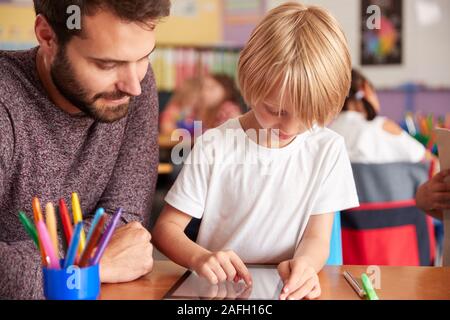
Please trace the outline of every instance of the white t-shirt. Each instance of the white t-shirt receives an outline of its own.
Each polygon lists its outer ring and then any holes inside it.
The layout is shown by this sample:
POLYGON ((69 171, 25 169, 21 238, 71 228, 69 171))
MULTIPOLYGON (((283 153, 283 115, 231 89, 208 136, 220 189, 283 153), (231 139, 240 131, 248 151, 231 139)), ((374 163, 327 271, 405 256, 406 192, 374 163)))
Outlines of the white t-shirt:
POLYGON ((424 159, 426 150, 424 146, 404 131, 399 135, 392 134, 383 129, 386 118, 380 116, 371 121, 367 120, 362 113, 351 111, 346 111, 341 113, 333 123, 328 127, 344 137, 344 138, 351 163, 370 163, 374 164, 379 163, 406 162, 419 162, 424 159))
POLYGON ((177 209, 193 217, 202 218, 197 243, 211 251, 234 250, 245 263, 277 263, 292 258, 308 222, 310 215, 330 213, 354 207, 359 205, 351 167, 342 137, 328 129, 318 127, 299 135, 288 146, 278 149, 262 147, 249 138, 242 128, 238 119, 232 119, 215 129, 211 129, 198 139, 175 183, 165 198, 166 202, 177 209))

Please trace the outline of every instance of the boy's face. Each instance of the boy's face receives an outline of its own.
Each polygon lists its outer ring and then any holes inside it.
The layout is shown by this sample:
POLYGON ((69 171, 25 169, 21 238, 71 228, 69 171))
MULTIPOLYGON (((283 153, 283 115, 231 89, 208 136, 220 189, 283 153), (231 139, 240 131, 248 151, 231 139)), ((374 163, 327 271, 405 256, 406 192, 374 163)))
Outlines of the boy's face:
POLYGON ((256 119, 261 127, 268 130, 278 138, 281 145, 285 145, 289 143, 299 134, 303 133, 307 129, 300 120, 297 113, 295 114, 294 106, 284 105, 280 107, 280 102, 279 93, 277 92, 270 95, 263 101, 254 107, 252 108, 256 119))
POLYGON ((51 76, 55 85, 63 96, 76 107, 91 116, 103 122, 113 122, 127 115, 130 99, 141 94, 141 82, 145 76, 149 63, 148 57, 155 45, 155 36, 153 27, 140 24, 123 21, 108 11, 100 11, 92 16, 87 16, 83 25, 83 37, 74 36, 63 48, 59 47, 57 54, 52 58, 51 76))

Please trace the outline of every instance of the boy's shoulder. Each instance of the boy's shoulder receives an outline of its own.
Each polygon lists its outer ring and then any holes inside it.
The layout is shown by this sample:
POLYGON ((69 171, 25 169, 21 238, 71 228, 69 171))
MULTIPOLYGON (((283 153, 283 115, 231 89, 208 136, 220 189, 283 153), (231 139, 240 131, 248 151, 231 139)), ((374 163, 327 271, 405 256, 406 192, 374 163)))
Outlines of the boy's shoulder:
POLYGON ((309 142, 317 144, 321 146, 328 145, 344 144, 344 140, 343 136, 342 136, 336 132, 326 127, 319 127, 317 126, 313 128, 308 140, 309 142))
MULTIPOLYGON (((220 145, 232 143, 234 145, 239 138, 246 139, 246 134, 243 130, 239 122, 238 117, 227 121, 218 127, 208 130, 195 141, 200 141, 203 147, 213 147, 220 145)), ((344 139, 341 135, 326 127, 314 126, 308 133, 306 141, 321 147, 325 147, 328 145, 344 145, 344 139)))
POLYGON ((214 128, 208 129, 210 130, 205 131, 204 136, 213 135, 215 135, 219 133, 224 134, 228 132, 229 130, 233 131, 235 130, 242 129, 241 124, 240 126, 239 118, 234 118, 226 121, 222 124, 221 125, 214 128))
POLYGON ((224 142, 229 141, 228 137, 237 137, 241 136, 243 132, 240 126, 238 118, 227 120, 227 121, 221 125, 215 128, 208 129, 200 136, 196 140, 196 144, 200 141, 203 146, 215 146, 219 144, 224 142))

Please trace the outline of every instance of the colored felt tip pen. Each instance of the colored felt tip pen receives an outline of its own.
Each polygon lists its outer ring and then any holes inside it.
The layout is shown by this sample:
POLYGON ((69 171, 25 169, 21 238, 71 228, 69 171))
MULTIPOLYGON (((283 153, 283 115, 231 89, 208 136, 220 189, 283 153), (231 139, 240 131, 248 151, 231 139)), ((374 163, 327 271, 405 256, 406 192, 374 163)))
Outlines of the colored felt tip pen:
POLYGON ((42 243, 42 239, 38 229, 37 230, 37 225, 39 221, 43 221, 43 218, 40 203, 38 198, 35 196, 32 200, 32 207, 34 218, 35 223, 38 235, 38 246, 41 254, 42 264, 45 268, 49 266, 50 259, 42 243))
POLYGON ((89 243, 91 237, 95 229, 97 224, 102 216, 103 216, 105 211, 104 210, 103 208, 98 208, 100 209, 97 209, 92 223, 86 239, 86 243, 89 243))
POLYGON ((45 252, 49 258, 50 260, 48 265, 48 259, 47 262, 47 267, 53 269, 60 269, 59 260, 55 253, 51 239, 47 229, 43 221, 37 221, 36 226, 40 240, 40 245, 42 245, 45 250, 45 252))
POLYGON ((64 199, 60 199, 59 202, 59 213, 62 223, 66 241, 67 245, 68 247, 72 238, 73 230, 71 222, 66 203, 65 203, 64 199))
POLYGON ((36 197, 35 196, 32 200, 32 206, 34 217, 35 223, 37 223, 37 221, 42 221, 43 219, 42 211, 41 208, 39 199, 36 197))
POLYGON ((90 259, 99 240, 103 230, 104 225, 106 221, 106 215, 102 215, 97 223, 90 239, 87 243, 86 247, 81 256, 80 261, 78 265, 82 268, 87 267, 90 261, 90 259))
POLYGON ((95 265, 99 263, 102 256, 117 225, 119 220, 122 213, 122 208, 119 208, 108 225, 99 242, 97 249, 93 258, 92 259, 92 265, 95 265))
POLYGON ((19 218, 26 231, 30 237, 34 242, 38 249, 39 249, 39 245, 37 232, 34 225, 33 224, 28 218, 24 212, 19 212, 19 218))
POLYGON ((364 290, 369 301, 370 300, 379 300, 379 299, 372 285, 372 283, 367 274, 363 273, 361 277, 362 282, 364 290))
MULTIPOLYGON (((74 224, 79 223, 83 221, 81 207, 78 195, 76 192, 72 193, 72 208, 73 218, 74 224)), ((81 254, 85 247, 86 237, 83 229, 81 230, 79 248, 79 253, 81 254)))
POLYGON ((83 230, 83 223, 81 222, 76 224, 75 228, 66 256, 64 263, 64 269, 68 268, 70 266, 75 264, 76 255, 77 253, 77 249, 79 246, 80 235, 82 230, 83 230))

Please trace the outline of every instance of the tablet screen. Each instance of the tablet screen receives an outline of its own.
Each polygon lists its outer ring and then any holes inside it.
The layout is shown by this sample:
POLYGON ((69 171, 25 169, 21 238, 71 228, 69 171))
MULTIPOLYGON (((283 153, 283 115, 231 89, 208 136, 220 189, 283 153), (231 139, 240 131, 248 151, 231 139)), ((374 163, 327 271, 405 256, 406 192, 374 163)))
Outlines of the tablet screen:
POLYGON ((283 284, 277 270, 276 266, 248 266, 248 269, 252 276, 253 284, 250 288, 242 281, 237 283, 231 282, 226 282, 215 285, 211 285, 205 278, 199 277, 195 272, 187 271, 173 287, 169 290, 164 299, 214 299, 237 300, 278 300, 283 284))

